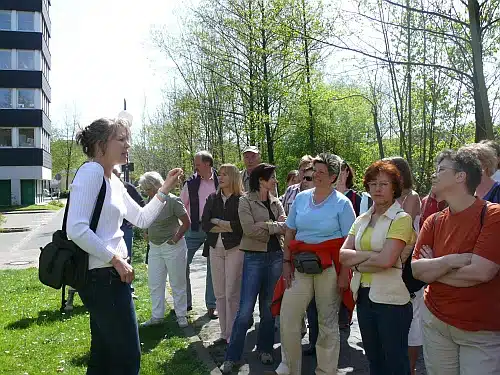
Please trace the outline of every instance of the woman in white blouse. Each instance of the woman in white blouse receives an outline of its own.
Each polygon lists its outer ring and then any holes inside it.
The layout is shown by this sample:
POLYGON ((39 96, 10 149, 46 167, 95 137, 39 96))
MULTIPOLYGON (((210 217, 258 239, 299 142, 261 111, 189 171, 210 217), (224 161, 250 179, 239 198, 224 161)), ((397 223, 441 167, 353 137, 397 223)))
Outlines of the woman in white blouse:
POLYGON ((124 218, 137 227, 146 228, 154 221, 163 208, 168 194, 183 172, 178 168, 171 170, 155 198, 142 208, 129 196, 123 184, 112 172, 114 165, 126 163, 130 136, 130 131, 126 120, 112 120, 103 118, 95 121, 77 134, 76 140, 90 160, 79 169, 70 188, 71 193, 67 223, 67 233, 69 238, 83 250, 89 253, 89 270, 86 285, 78 291, 83 302, 90 314, 91 341, 90 356, 87 374, 125 374, 135 375, 139 373, 140 363, 140 346, 137 323, 130 285, 134 278, 134 271, 131 265, 127 263, 127 250, 120 227, 124 218), (98 225, 95 233, 90 229, 89 224, 104 177, 106 187, 106 194, 98 225))

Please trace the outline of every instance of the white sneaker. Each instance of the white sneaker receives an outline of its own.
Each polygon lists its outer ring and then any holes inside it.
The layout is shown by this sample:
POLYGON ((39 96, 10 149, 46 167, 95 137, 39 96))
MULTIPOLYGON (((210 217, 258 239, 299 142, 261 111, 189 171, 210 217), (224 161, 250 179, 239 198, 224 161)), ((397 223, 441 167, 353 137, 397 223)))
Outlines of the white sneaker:
POLYGON ((151 318, 145 322, 141 323, 140 326, 141 327, 147 327, 155 325, 162 324, 163 323, 163 319, 159 318, 151 318))
POLYGON ((182 316, 177 318, 177 322, 180 328, 185 328, 189 326, 188 321, 186 317, 184 316, 182 316))

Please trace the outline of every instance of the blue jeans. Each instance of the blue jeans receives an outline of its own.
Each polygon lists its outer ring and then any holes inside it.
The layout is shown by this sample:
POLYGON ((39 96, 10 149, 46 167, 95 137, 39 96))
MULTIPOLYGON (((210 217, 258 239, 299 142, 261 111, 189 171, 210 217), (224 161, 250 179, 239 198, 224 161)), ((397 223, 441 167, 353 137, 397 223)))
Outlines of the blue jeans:
POLYGON ((410 375, 410 366, 408 352, 408 335, 413 315, 413 310, 411 302, 404 305, 394 305, 374 303, 369 298, 369 288, 360 288, 357 301, 357 313, 359 326, 366 355, 369 361, 371 375, 410 375))
POLYGON ((260 322, 257 340, 257 351, 265 353, 272 353, 274 341, 274 328, 275 320, 271 313, 271 306, 275 285, 282 272, 282 263, 283 253, 280 251, 268 253, 245 252, 243 268, 239 309, 235 318, 228 348, 224 359, 236 362, 240 360, 244 349, 244 345, 247 331, 249 327, 249 322, 252 318, 257 298, 259 297, 260 322))
POLYGON ((122 225, 120 229, 124 232, 123 237, 126 244, 128 257, 129 257, 129 263, 131 263, 132 259, 132 249, 133 245, 134 233, 133 227, 132 227, 128 225, 122 225))
MULTIPOLYGON (((126 225, 122 225, 120 229, 122 230, 124 234, 123 237, 126 244, 128 257, 129 258, 128 263, 131 264, 132 260, 132 251, 134 235, 134 231, 132 226, 125 224, 126 225)), ((132 284, 131 283, 131 288, 132 292, 134 292, 134 288, 132 284)))
MULTIPOLYGON (((188 250, 186 274, 187 288, 187 305, 188 307, 192 306, 192 296, 190 278, 190 265, 197 251, 204 242, 206 238, 206 233, 201 230, 197 231, 193 231, 190 229, 185 233, 185 237, 188 250)), ((216 309, 216 300, 213 288, 210 263, 210 257, 207 257, 206 287, 205 292, 205 301, 207 309, 211 308, 216 309)))
POLYGON ((87 375, 139 375, 141 353, 136 314, 129 284, 123 283, 114 268, 102 268, 89 271, 88 278, 86 285, 78 291, 81 298, 90 315, 91 342, 90 353, 87 375))

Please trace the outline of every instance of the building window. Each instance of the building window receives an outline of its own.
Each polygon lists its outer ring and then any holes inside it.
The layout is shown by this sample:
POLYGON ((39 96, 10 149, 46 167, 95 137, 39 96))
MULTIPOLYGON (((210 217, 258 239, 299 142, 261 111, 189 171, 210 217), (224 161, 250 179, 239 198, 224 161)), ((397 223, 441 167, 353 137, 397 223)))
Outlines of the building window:
POLYGON ((1 10, 0 11, 0 30, 9 30, 9 32, 12 28, 11 21, 11 11, 1 10))
POLYGON ((42 92, 42 108, 43 112, 48 116, 46 117, 50 117, 49 107, 49 103, 50 104, 48 99, 44 92, 42 92))
POLYGON ((48 64, 42 52, 42 69, 43 73, 45 76, 48 81, 49 79, 49 74, 50 70, 48 66, 48 64))
POLYGON ((12 129, 8 128, 0 128, 0 147, 12 147, 12 129))
POLYGON ((30 109, 35 108, 35 90, 33 89, 18 89, 18 95, 17 108, 25 108, 30 109))
POLYGON ((32 128, 20 128, 19 131, 19 147, 33 147, 35 146, 35 142, 34 129, 32 128))
POLYGON ((8 70, 12 68, 11 63, 11 50, 0 50, 0 70, 8 70))
POLYGON ((21 70, 35 70, 35 53, 34 51, 26 50, 19 50, 17 55, 18 61, 18 69, 21 70))
POLYGON ((12 89, 8 88, 0 88, 0 108, 12 108, 12 89))
POLYGON ((35 13, 33 12, 17 12, 17 30, 20 31, 35 31, 35 24, 34 19, 35 13))

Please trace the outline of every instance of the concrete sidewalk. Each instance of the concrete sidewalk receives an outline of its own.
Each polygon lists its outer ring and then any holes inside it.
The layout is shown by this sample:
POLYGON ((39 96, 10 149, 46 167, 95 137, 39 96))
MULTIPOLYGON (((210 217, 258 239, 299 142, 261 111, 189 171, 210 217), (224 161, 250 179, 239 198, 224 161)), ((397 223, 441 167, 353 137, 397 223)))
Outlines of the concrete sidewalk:
POLYGON ((31 231, 16 233, 0 233, 0 269, 16 269, 32 267, 37 267, 40 249, 52 240, 52 235, 56 230, 61 229, 64 213, 64 209, 56 211, 47 211, 42 213, 4 214, 7 220, 3 227, 29 227, 31 231))
MULTIPOLYGON (((212 342, 218 339, 220 331, 218 320, 211 320, 207 317, 204 299, 205 291, 206 258, 201 256, 201 250, 199 250, 194 258, 191 268, 191 279, 193 299, 193 310, 190 315, 195 330, 217 365, 221 365, 224 358, 224 348, 211 346, 212 342)), ((368 375, 370 370, 364 353, 363 346, 356 315, 354 315, 352 326, 347 330, 341 332, 341 347, 338 370, 338 374, 351 374, 368 375)), ((261 375, 267 370, 273 370, 278 366, 281 357, 279 331, 275 336, 274 354, 275 364, 271 366, 264 366, 260 362, 255 351, 259 322, 258 305, 254 312, 255 325, 247 333, 245 349, 241 366, 238 372, 234 371, 240 375, 261 375)), ((314 375, 316 366, 315 357, 303 356, 302 375, 314 375)), ((426 374, 421 356, 417 368, 417 374, 422 375, 426 374)), ((301 343, 308 344, 308 335, 306 335, 301 343)))

